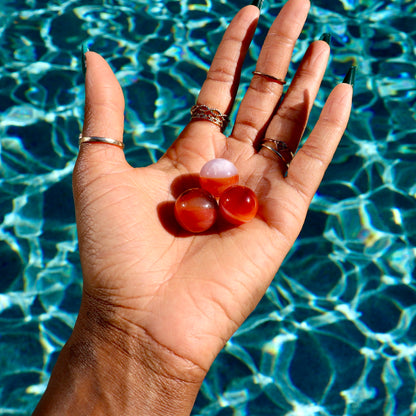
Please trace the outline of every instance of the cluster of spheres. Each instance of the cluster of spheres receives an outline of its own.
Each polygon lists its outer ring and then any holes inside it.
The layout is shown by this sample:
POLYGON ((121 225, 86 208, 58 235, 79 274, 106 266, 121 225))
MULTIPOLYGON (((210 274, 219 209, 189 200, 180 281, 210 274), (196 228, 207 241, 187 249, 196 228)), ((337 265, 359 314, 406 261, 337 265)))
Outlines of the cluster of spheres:
POLYGON ((176 219, 182 228, 193 233, 200 233, 205 231, 214 225, 219 215, 228 222, 237 226, 247 222, 254 218, 257 212, 258 206, 257 196, 249 187, 238 185, 239 177, 237 169, 233 163, 223 158, 216 158, 206 163, 202 168, 200 172, 199 179, 201 188, 192 188, 187 190, 180 195, 175 203, 174 211, 176 219))

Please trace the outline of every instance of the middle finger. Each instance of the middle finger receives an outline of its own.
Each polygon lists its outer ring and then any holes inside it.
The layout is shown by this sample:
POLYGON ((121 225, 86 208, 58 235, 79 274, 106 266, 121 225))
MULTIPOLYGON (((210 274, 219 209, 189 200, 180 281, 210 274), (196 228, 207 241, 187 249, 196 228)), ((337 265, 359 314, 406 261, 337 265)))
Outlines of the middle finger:
MULTIPOLYGON (((327 64, 330 51, 329 44, 321 40, 312 43, 308 49, 283 100, 268 126, 264 136, 265 140, 270 139, 282 141, 292 153, 296 152, 297 147, 306 127, 310 112, 319 89, 327 64)), ((263 155, 275 158, 275 156, 266 149, 260 149, 263 155)))

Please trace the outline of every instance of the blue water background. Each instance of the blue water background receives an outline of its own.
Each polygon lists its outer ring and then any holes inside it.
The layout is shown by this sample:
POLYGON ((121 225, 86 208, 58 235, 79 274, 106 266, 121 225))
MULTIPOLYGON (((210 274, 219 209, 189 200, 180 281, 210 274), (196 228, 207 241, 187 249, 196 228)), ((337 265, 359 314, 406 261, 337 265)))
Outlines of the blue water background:
MULTIPOLYGON (((302 233, 261 303, 215 361, 196 401, 193 415, 278 416, 387 415, 408 416, 416 414, 416 292, 415 288, 416 190, 416 109, 416 4, 414 0, 314 0, 307 24, 296 47, 293 64, 288 73, 289 81, 309 43, 327 31, 333 35, 331 60, 311 118, 312 126, 330 90, 340 81, 352 63, 359 66, 353 109, 348 130, 314 200, 302 233)), ((85 42, 106 57, 117 74, 126 96, 126 156, 134 166, 144 166, 157 159, 182 129, 225 28, 238 9, 248 3, 240 0, 119 1, 0 0, 0 415, 29 415, 45 388, 56 357, 72 330, 80 301, 81 279, 71 187, 71 174, 77 153, 77 140, 83 117, 83 77, 81 72, 80 45, 85 42)), ((249 81, 265 33, 283 2, 265 0, 259 26, 242 75, 241 97, 249 81)))

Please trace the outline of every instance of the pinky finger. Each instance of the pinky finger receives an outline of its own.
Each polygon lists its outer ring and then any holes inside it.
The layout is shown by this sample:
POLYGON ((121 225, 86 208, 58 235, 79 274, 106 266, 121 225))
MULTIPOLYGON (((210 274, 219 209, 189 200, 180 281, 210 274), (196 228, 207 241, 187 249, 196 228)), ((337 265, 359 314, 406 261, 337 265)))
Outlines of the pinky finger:
POLYGON ((292 161, 289 168, 287 176, 287 183, 293 187, 299 194, 303 196, 308 203, 313 197, 321 182, 327 168, 332 159, 348 123, 352 102, 355 67, 352 67, 345 78, 344 82, 335 87, 329 96, 327 100, 317 123, 306 142, 298 152, 292 161))

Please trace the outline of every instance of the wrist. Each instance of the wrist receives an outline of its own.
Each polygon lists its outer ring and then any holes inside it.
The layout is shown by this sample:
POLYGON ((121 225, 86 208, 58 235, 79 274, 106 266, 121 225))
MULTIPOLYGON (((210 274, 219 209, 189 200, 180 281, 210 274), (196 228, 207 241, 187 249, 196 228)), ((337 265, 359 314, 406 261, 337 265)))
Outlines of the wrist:
POLYGON ((106 319, 107 312, 102 313, 104 309, 83 300, 81 310, 73 333, 59 356, 47 389, 33 416, 66 415, 138 415, 189 415, 205 374, 203 370, 175 354, 154 341, 144 330, 136 327, 132 328, 127 322, 116 322, 106 319))

